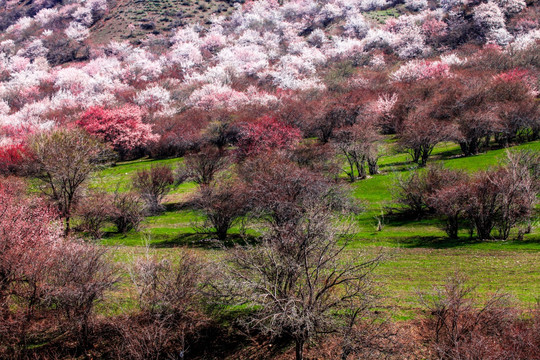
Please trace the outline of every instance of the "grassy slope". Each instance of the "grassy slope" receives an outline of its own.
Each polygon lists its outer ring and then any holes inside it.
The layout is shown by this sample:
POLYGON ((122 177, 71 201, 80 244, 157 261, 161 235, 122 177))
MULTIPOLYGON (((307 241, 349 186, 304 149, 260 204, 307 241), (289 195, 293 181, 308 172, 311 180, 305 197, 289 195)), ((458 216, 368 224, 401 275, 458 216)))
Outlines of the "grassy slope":
MULTIPOLYGON (((481 292, 490 292, 501 288, 511 292, 523 304, 530 303, 540 296, 540 232, 537 227, 533 233, 526 236, 524 242, 508 241, 479 242, 469 239, 465 233, 458 241, 448 241, 436 220, 400 221, 386 218, 383 230, 379 232, 375 231, 376 222, 375 218, 392 199, 392 184, 396 176, 406 173, 413 168, 406 154, 390 154, 381 159, 381 174, 356 183, 352 187, 354 196, 365 202, 366 211, 356 218, 357 232, 348 250, 350 256, 381 251, 388 253, 390 258, 378 269, 380 280, 386 284, 384 293, 389 296, 387 304, 398 307, 398 318, 409 318, 418 306, 415 295, 415 289, 426 289, 434 283, 441 282, 445 276, 456 270, 461 270, 468 274, 474 282, 479 283, 481 292)), ((159 254, 170 255, 177 251, 174 246, 197 243, 206 236, 195 234, 194 224, 202 218, 193 210, 176 210, 178 204, 196 188, 194 184, 184 184, 173 191, 167 198, 167 211, 162 215, 148 218, 145 222, 145 229, 141 232, 132 232, 124 236, 110 232, 102 242, 108 245, 121 245, 120 253, 139 253, 146 237, 159 254)), ((472 157, 458 157, 459 150, 455 144, 443 144, 435 150, 432 162, 443 162, 447 166, 473 172, 497 165, 505 157, 505 150, 494 150, 472 157)), ((173 166, 182 159, 173 159, 156 161, 147 159, 119 164, 103 171, 92 181, 94 185, 113 191, 119 181, 121 190, 125 190, 131 175, 139 169, 147 167, 154 163, 166 163, 173 166)), ((540 150, 540 141, 516 147, 540 150)), ((213 250, 200 250, 202 254, 216 254, 213 250)))
POLYGON ((187 23, 203 23, 213 15, 219 16, 228 14, 234 9, 233 4, 223 0, 118 0, 115 6, 111 8, 104 18, 91 28, 91 40, 96 43, 104 44, 114 40, 118 41, 143 39, 147 34, 170 34, 172 30, 187 23), (136 28, 132 31, 127 28, 131 23, 136 28), (143 26, 151 23, 155 24, 153 28, 143 26))

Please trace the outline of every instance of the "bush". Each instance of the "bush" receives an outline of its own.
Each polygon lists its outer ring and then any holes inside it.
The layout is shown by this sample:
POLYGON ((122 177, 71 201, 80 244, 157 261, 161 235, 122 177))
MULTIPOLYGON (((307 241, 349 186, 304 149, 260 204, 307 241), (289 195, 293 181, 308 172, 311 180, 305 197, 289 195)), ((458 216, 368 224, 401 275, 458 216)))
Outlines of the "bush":
POLYGON ((113 288, 117 281, 116 270, 106 257, 107 249, 96 245, 91 245, 76 241, 72 241, 61 247, 55 259, 54 272, 48 284, 51 288, 48 292, 46 302, 51 306, 59 310, 63 317, 63 325, 66 331, 71 332, 78 340, 81 349, 88 349, 91 327, 92 315, 96 304, 103 300, 105 293, 113 288))
POLYGON ((53 262, 56 248, 62 247, 63 241, 60 227, 54 223, 57 214, 41 200, 25 197, 26 188, 21 181, 13 178, 8 178, 0 181, 0 340, 0 358, 23 358, 27 349, 30 327, 39 315, 37 311, 40 306, 47 291, 47 280, 54 269, 53 262))
POLYGON ((24 160, 28 157, 28 151, 25 146, 21 144, 15 145, 8 145, 0 148, 0 174, 8 175, 20 173, 24 164, 24 160))
POLYGON ((399 206, 398 210, 408 215, 418 218, 433 210, 428 200, 435 192, 445 186, 450 185, 458 181, 461 176, 459 172, 446 169, 441 166, 430 166, 424 171, 414 171, 406 177, 399 177, 395 183, 393 188, 398 190, 395 194, 395 203, 399 206))
POLYGON ((438 359, 490 359, 505 358, 496 356, 497 352, 502 355, 499 344, 505 328, 509 325, 513 317, 512 311, 508 307, 508 295, 499 293, 492 295, 483 305, 477 302, 478 294, 475 286, 467 285, 467 279, 462 275, 457 273, 448 278, 443 286, 437 287, 430 293, 419 293, 420 301, 429 314, 425 322, 426 335, 438 359))
POLYGON ((160 212, 164 209, 161 203, 166 195, 171 189, 174 182, 174 177, 171 167, 164 165, 152 165, 150 169, 138 171, 132 178, 132 185, 134 189, 146 203, 147 211, 151 214, 156 214, 160 212))
POLYGON ((220 171, 225 169, 229 163, 226 152, 223 150, 217 149, 213 147, 205 147, 198 153, 185 156, 183 163, 178 166, 175 172, 175 178, 177 183, 182 183, 186 181, 191 180, 200 185, 208 185, 213 181, 216 174, 220 171))
POLYGON ((116 192, 113 198, 112 222, 116 225, 118 231, 125 234, 131 230, 138 230, 142 221, 144 220, 144 216, 145 208, 143 203, 138 195, 132 192, 122 193, 116 192))
POLYGON ((114 208, 112 202, 113 196, 105 192, 96 191, 89 194, 78 204, 76 211, 76 215, 79 219, 78 230, 88 233, 92 238, 97 239, 101 238, 103 235, 103 227, 111 218, 114 212, 114 208))

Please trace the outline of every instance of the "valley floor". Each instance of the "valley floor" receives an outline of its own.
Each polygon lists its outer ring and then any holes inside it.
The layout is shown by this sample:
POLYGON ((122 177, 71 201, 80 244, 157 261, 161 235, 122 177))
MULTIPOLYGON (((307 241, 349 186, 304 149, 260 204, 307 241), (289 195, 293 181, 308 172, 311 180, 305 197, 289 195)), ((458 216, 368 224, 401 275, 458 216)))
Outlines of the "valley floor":
MULTIPOLYGON (((473 284, 478 284, 479 293, 486 295, 498 291, 509 292, 520 307, 528 308, 540 298, 540 230, 538 217, 533 220, 533 233, 525 235, 522 241, 515 240, 516 233, 507 241, 479 241, 462 231, 458 240, 449 240, 436 219, 415 221, 386 215, 392 200, 392 185, 396 177, 411 171, 414 167, 409 161, 407 154, 400 153, 383 156, 380 162, 380 174, 352 184, 353 195, 364 203, 365 210, 354 219, 353 239, 348 246, 348 256, 367 256, 380 252, 386 254, 386 259, 375 273, 381 284, 385 307, 391 308, 395 319, 405 320, 415 318, 419 311, 417 292, 428 290, 435 284, 442 284, 446 277, 457 271, 465 273, 473 284), (382 223, 382 230, 376 231, 379 219, 382 223)), ((133 231, 125 235, 114 233, 112 227, 101 242, 105 245, 118 247, 117 259, 127 265, 136 257, 146 253, 145 243, 160 256, 173 256, 178 247, 191 246, 203 256, 211 259, 221 257, 221 251, 215 247, 216 243, 207 240, 208 236, 197 232, 197 224, 201 219, 201 215, 185 206, 185 202, 196 188, 196 184, 188 183, 178 187, 167 196, 166 211, 160 215, 147 218, 141 231, 133 231)), ((489 168, 501 162, 505 155, 505 149, 492 150, 473 157, 460 157, 458 148, 454 143, 440 144, 435 150, 431 162, 440 162, 449 167, 473 172, 489 168)), ((168 164, 174 166, 183 160, 179 159, 155 160, 145 159, 122 163, 102 171, 93 181, 93 185, 111 191, 126 191, 132 173, 156 163, 168 164)), ((127 274, 126 281, 114 297, 117 304, 110 311, 125 309, 131 307, 122 292, 131 291, 127 274)), ((540 151, 540 141, 514 147, 540 151)), ((239 242, 241 229, 237 227, 232 230, 232 239, 239 242)), ((254 230, 248 230, 246 236, 253 235, 254 230)))

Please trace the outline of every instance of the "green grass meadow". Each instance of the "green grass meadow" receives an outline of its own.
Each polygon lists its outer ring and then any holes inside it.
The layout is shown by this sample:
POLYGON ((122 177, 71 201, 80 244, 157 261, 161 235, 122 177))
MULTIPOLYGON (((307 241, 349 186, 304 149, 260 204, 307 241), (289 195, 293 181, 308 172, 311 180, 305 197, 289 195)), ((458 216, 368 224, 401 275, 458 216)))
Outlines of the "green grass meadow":
MULTIPOLYGON (((410 162, 409 154, 389 152, 380 159, 380 174, 358 181, 350 186, 353 196, 363 204, 365 210, 353 219, 352 239, 348 245, 347 256, 368 256, 380 251, 388 255, 376 272, 378 280, 384 285, 382 293, 388 306, 398 309, 396 317, 400 319, 411 319, 418 310, 417 290, 430 290, 432 285, 442 283, 447 276, 456 271, 463 271, 477 287, 481 295, 500 290, 509 292, 520 306, 529 307, 540 298, 540 223, 537 217, 533 223, 533 231, 518 242, 513 235, 508 241, 479 241, 471 237, 464 231, 457 240, 449 240, 436 219, 406 220, 386 215, 393 198, 393 185, 397 177, 405 175, 417 167, 410 162), (380 218, 383 224, 381 232, 376 230, 380 218)), ((117 248, 117 260, 127 265, 133 258, 142 255, 146 242, 158 256, 174 256, 180 247, 190 246, 203 256, 211 258, 219 257, 222 251, 208 246, 208 236, 197 232, 197 226, 203 220, 201 214, 182 205, 197 188, 194 183, 186 183, 175 188, 167 197, 165 203, 166 211, 160 215, 147 218, 141 231, 133 231, 125 235, 115 233, 112 226, 101 241, 105 245, 117 248)), ((473 172, 485 170, 503 163, 506 149, 491 150, 473 157, 461 157, 459 147, 452 143, 442 143, 434 151, 429 163, 441 162, 448 167, 473 172)), ((155 164, 167 164, 175 168, 182 159, 153 160, 143 159, 118 164, 95 175, 90 186, 108 191, 127 191, 131 177, 139 170, 155 164)), ((540 151, 540 140, 513 148, 540 151)), ((237 226, 231 230, 232 238, 238 238, 242 229, 237 226)), ((130 305, 123 302, 120 294, 117 300, 120 307, 130 305)))

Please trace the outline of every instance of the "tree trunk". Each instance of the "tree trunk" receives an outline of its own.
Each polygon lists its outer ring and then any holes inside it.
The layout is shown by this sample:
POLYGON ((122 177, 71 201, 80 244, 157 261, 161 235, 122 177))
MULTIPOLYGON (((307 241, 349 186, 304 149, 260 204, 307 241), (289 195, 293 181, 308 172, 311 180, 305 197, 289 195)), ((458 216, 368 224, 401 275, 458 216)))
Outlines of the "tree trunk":
POLYGON ((421 167, 425 167, 427 163, 429 156, 433 149, 433 147, 427 146, 425 147, 423 147, 421 151, 421 156, 419 164, 421 167))
POLYGON ((479 139, 475 138, 471 140, 471 141, 469 144, 469 151, 470 155, 474 155, 478 154, 479 150, 479 139))
POLYGON ((223 241, 224 241, 227 239, 228 227, 224 227, 226 226, 222 227, 216 228, 216 233, 218 240, 223 241))
POLYGON ((413 149, 412 152, 413 162, 418 163, 419 163, 420 155, 420 149, 413 149))
POLYGON ((295 352, 296 356, 296 360, 303 360, 303 348, 304 342, 301 340, 296 340, 296 347, 295 352))
POLYGON ((375 158, 368 157, 367 159, 369 170, 369 174, 372 175, 378 174, 378 160, 375 156, 375 158))
POLYGON ((355 182, 356 178, 354 168, 354 163, 350 155, 346 155, 350 170, 348 173, 346 170, 346 172, 350 179, 351 183, 355 182))
POLYGON ((459 220, 458 216, 449 216, 447 220, 446 231, 450 239, 457 239, 458 237, 459 224, 459 220))
POLYGON ((468 156, 470 155, 468 145, 464 142, 459 142, 460 147, 464 156, 468 156))
POLYGON ((361 158, 356 160, 355 162, 358 173, 358 178, 361 179, 365 179, 366 177, 366 173, 364 164, 365 160, 365 158, 363 157, 361 158))
POLYGON ((64 235, 65 237, 69 236, 71 230, 70 225, 71 216, 68 214, 66 217, 65 222, 65 226, 64 235))
POLYGON ((493 229, 493 227, 490 221, 486 221, 482 219, 478 219, 475 221, 477 234, 480 240, 488 240, 492 238, 491 236, 491 232, 493 229))
MULTIPOLYGON (((483 147, 488 148, 491 140, 491 135, 487 135, 484 139, 484 142, 483 147)), ((508 141, 508 137, 506 135, 506 141, 508 141)), ((505 146, 506 148, 506 145, 505 146)))
POLYGON ((347 349, 343 349, 341 357, 341 360, 347 360, 347 359, 349 356, 351 352, 350 348, 345 348, 347 349))

